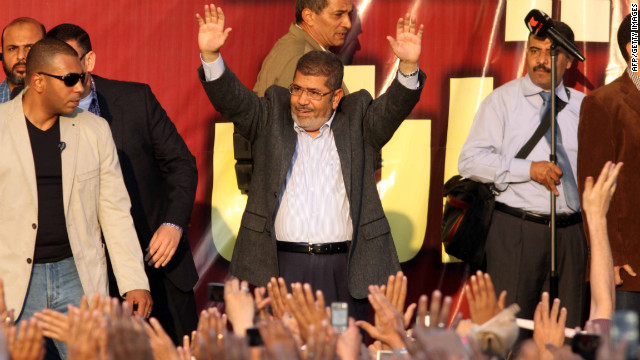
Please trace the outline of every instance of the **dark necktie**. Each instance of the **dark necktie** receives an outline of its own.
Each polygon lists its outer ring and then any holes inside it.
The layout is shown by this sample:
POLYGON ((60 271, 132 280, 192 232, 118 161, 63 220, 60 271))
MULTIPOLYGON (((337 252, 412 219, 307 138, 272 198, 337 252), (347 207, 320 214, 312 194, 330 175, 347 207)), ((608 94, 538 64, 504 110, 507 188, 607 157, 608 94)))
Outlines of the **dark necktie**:
MULTIPOLYGON (((575 211, 578 211, 580 207, 578 190, 576 181, 574 177, 570 162, 567 154, 563 146, 561 132, 559 126, 556 126, 556 155, 558 165, 562 171, 562 182, 566 204, 569 208, 575 211)), ((543 100, 543 111, 541 117, 542 120, 546 114, 550 109, 551 105, 550 98, 551 97, 550 92, 543 91, 539 93, 543 100)), ((545 133, 545 138, 550 145, 551 142, 551 128, 545 133)), ((556 97, 556 102, 564 104, 562 100, 556 97)), ((559 106, 560 109, 563 106, 559 106)))
POLYGON ((100 116, 100 110, 98 102, 99 101, 95 98, 93 98, 88 109, 88 111, 89 111, 97 116, 100 116))

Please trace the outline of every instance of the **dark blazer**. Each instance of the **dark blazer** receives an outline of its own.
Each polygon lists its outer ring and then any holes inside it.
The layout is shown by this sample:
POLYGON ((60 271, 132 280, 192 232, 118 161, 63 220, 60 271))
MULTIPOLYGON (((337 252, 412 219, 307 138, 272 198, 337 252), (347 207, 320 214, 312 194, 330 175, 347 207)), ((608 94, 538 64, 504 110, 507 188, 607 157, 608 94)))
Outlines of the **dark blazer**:
MULTIPOLYGON (((607 215, 608 232, 615 266, 630 265, 636 272, 640 271, 640 250, 637 238, 640 233, 640 218, 637 213, 640 202, 640 189, 638 185, 638 174, 640 167, 640 92, 625 71, 618 79, 588 95, 582 102, 578 132, 578 182, 581 195, 584 188, 584 181, 587 176, 597 177, 606 161, 625 162, 617 181, 617 187, 607 215)), ((624 282, 617 290, 640 291, 640 277, 631 277, 621 270, 621 275, 624 282)), ((584 227, 588 235, 588 226, 584 227)))
MULTIPOLYGON (((276 207, 295 148, 297 139, 291 115, 290 96, 287 89, 277 86, 270 87, 262 99, 246 88, 228 68, 219 79, 209 82, 204 81, 204 73, 200 67, 199 75, 206 93, 214 107, 227 119, 233 121, 241 134, 251 141, 254 151, 254 170, 248 198, 231 261, 231 273, 255 285, 265 285, 270 278, 279 274, 275 233, 273 229, 276 207)), ((335 142, 340 159, 345 188, 349 200, 354 232, 349 255, 348 270, 349 291, 354 298, 364 298, 368 295, 367 285, 385 283, 388 276, 400 268, 388 221, 385 216, 376 187, 374 172, 376 155, 411 111, 420 98, 422 86, 417 90, 410 90, 399 84, 396 79, 384 95, 373 101, 367 91, 359 91, 343 98, 338 107, 332 126, 335 142)), ((424 84, 425 74, 420 72, 420 84, 424 84)))
MULTIPOLYGON (((194 158, 172 122, 153 94, 149 86, 145 84, 110 80, 92 74, 97 92, 101 115, 109 123, 117 149, 126 187, 130 196, 132 205, 131 211, 141 246, 144 252, 158 227, 164 222, 174 223, 186 230, 194 202, 197 183, 197 170, 194 158)), ((164 268, 160 268, 176 287, 183 291, 191 291, 197 282, 198 277, 188 240, 184 234, 172 259, 164 268)))

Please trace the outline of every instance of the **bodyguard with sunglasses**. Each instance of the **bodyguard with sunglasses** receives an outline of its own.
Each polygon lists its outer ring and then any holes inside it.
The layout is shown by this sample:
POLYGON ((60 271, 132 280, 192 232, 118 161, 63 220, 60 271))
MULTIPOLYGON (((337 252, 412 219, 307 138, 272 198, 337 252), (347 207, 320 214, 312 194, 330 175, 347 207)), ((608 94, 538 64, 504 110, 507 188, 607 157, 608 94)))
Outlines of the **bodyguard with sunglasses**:
POLYGON ((282 276, 288 282, 304 282, 323 291, 327 303, 338 301, 350 303, 349 310, 355 318, 366 319, 368 315, 366 299, 369 285, 386 283, 388 276, 399 270, 399 263, 389 226, 377 192, 374 171, 376 155, 419 100, 425 76, 418 68, 423 28, 408 15, 397 22, 397 38, 388 37, 392 49, 400 60, 398 75, 385 94, 374 100, 365 90, 344 96, 342 89, 343 65, 337 57, 329 52, 312 51, 300 57, 289 89, 272 85, 262 98, 243 86, 222 60, 219 51, 226 41, 230 30, 224 28, 224 15, 220 8, 205 6, 204 19, 196 14, 199 24, 198 40, 203 66, 199 70, 199 77, 212 104, 227 119, 233 121, 242 135, 251 141, 254 152, 254 169, 247 203, 234 249, 230 269, 232 274, 255 285, 265 286, 271 277, 282 276))
MULTIPOLYGON (((0 275, 4 279, 7 307, 14 310, 18 321, 26 319, 46 307, 66 313, 68 304, 79 305, 83 294, 108 293, 105 251, 101 236, 102 232, 113 263, 119 289, 143 316, 151 307, 149 285, 144 272, 143 259, 129 210, 131 206, 123 180, 116 151, 107 121, 77 108, 83 89, 82 80, 84 76, 76 51, 65 43, 55 39, 43 39, 32 47, 26 62, 26 89, 14 99, 0 106, 0 238, 0 275)), ((64 359, 66 351, 63 344, 54 342, 59 354, 64 359)))

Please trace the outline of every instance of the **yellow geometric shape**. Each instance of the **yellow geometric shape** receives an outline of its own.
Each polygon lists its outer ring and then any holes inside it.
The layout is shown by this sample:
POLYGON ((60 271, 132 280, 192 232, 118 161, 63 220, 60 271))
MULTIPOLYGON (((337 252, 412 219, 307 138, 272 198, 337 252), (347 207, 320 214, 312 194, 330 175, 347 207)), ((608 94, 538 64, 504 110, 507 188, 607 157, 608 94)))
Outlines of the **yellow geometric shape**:
POLYGON ((564 0, 560 2, 561 6, 561 20, 571 27, 575 35, 575 41, 580 42, 584 41, 595 42, 609 42, 610 18, 610 14, 611 4, 609 0, 564 0))
POLYGON ((362 89, 367 90, 373 97, 375 93, 375 65, 348 65, 350 66, 345 66, 344 71, 343 81, 350 93, 352 93, 362 89))
POLYGON ((525 16, 533 9, 537 9, 542 11, 551 17, 552 17, 552 0, 507 0, 506 7, 505 34, 505 41, 528 41, 529 32, 524 22, 525 16))
POLYGON ((400 262, 405 262, 413 258, 422 247, 425 236, 428 210, 430 179, 431 120, 405 120, 382 150, 383 165, 378 189, 386 216, 389 222, 400 262))
POLYGON ((211 231, 215 246, 221 256, 230 261, 240 225, 240 221, 247 202, 247 196, 242 194, 237 185, 235 170, 235 163, 233 147, 233 135, 234 127, 233 123, 216 123, 213 155, 213 177, 211 223, 211 231))
MULTIPOLYGON (((471 127, 476 112, 480 104, 484 99, 493 89, 493 78, 489 77, 481 78, 454 78, 450 79, 450 96, 448 125, 445 161, 444 182, 453 176, 459 174, 458 167, 458 159, 471 127)), ((444 252, 444 246, 442 249, 442 259, 443 263, 460 261, 444 252)))

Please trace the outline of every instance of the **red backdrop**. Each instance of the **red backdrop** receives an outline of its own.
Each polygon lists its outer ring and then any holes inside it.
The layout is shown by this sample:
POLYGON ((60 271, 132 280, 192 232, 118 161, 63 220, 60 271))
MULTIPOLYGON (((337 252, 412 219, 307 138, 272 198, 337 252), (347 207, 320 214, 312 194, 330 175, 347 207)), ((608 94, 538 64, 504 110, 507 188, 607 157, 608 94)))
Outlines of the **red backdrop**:
MULTIPOLYGON (((110 78, 148 83, 174 122, 197 160, 199 179, 195 209, 192 214, 189 235, 192 248, 199 253, 198 264, 213 264, 206 267, 200 266, 201 280, 196 289, 199 306, 205 303, 206 282, 225 280, 229 263, 215 255, 209 229, 212 180, 212 153, 214 137, 214 121, 224 121, 208 102, 196 75, 199 60, 196 40, 197 26, 194 14, 202 11, 204 2, 192 0, 31 0, 15 1, 1 0, 0 26, 17 17, 28 16, 38 19, 48 28, 64 22, 79 24, 90 34, 97 59, 95 73, 110 78)), ((506 2, 502 0, 354 0, 354 5, 365 9, 362 14, 361 50, 356 53, 353 63, 376 65, 376 88, 377 93, 395 61, 384 37, 395 34, 395 19, 412 9, 425 28, 420 66, 428 75, 422 98, 409 118, 432 119, 431 174, 429 212, 425 242, 419 254, 402 266, 409 278, 411 300, 417 299, 418 295, 440 287, 445 294, 455 294, 466 279, 468 270, 464 264, 442 264, 440 258, 440 220, 442 212, 442 189, 448 113, 450 78, 489 76, 494 78, 495 87, 523 74, 521 66, 524 42, 504 42, 506 2)), ((294 18, 294 0, 225 0, 215 4, 224 8, 228 26, 233 28, 228 43, 223 49, 223 56, 245 85, 252 87, 263 59, 275 41, 285 33, 294 18)), ((609 61, 609 43, 579 43, 578 47, 589 60, 574 66, 564 78, 569 85, 587 93, 604 84, 604 71, 609 61)), ((626 0, 612 0, 612 14, 629 7, 626 0)), ((553 18, 560 18, 560 2, 553 0, 553 18)))

